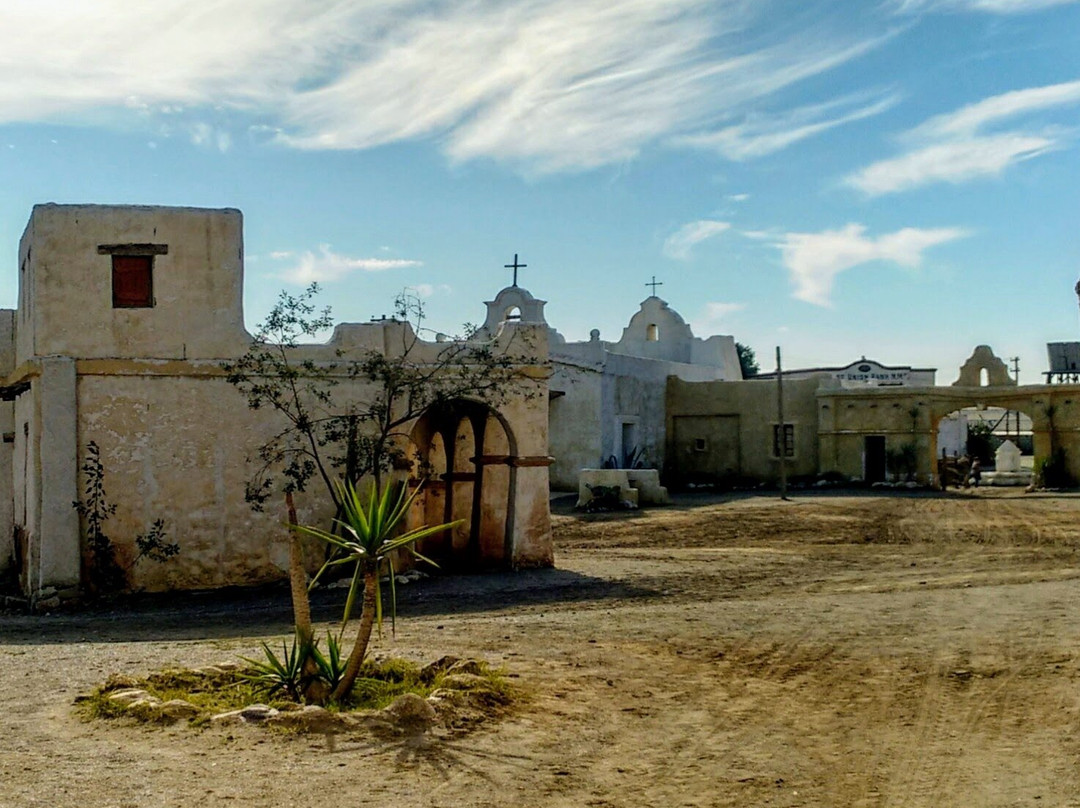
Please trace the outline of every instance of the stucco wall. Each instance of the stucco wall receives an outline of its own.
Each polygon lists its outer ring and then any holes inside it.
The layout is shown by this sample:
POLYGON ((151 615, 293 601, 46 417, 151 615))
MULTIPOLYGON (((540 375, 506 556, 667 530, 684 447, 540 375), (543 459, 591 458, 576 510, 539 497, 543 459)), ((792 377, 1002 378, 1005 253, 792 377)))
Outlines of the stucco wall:
MULTIPOLYGON (((164 519, 168 540, 180 544, 181 553, 164 564, 143 561, 133 569, 130 582, 136 589, 161 590, 257 583, 282 578, 289 563, 281 500, 272 497, 263 513, 253 512, 244 498, 245 485, 257 467, 256 448, 282 426, 280 415, 270 410, 251 411, 214 362, 156 364, 135 360, 91 360, 78 363, 78 451, 81 460, 91 439, 100 446, 108 500, 117 510, 106 526, 124 564, 135 556, 135 537, 149 530, 155 519, 164 519)), ((518 567, 552 562, 545 462, 536 466, 515 469, 512 559, 506 559, 518 567)), ((512 397, 500 406, 500 412, 514 431, 517 456, 543 459, 546 455, 546 403, 542 378, 524 384, 537 387, 536 395, 512 397)), ((296 496, 301 522, 327 525, 332 515, 321 482, 313 479, 309 494, 296 496)), ((342 379, 334 394, 340 400, 369 398, 371 390, 364 384, 342 379)), ((488 498, 505 514, 507 496, 488 498)))
MULTIPOLYGON (((566 359, 557 353, 553 358, 553 375, 549 387, 566 394, 552 401, 550 416, 551 455, 556 459, 551 472, 552 488, 576 492, 581 468, 598 468, 612 456, 621 460, 635 447, 643 451, 647 468, 663 468, 666 449, 665 390, 667 377, 674 376, 687 381, 711 381, 726 376, 725 368, 712 365, 697 365, 618 353, 597 348, 607 343, 593 342, 572 345, 583 355, 599 356, 602 361, 597 363, 566 359), (632 446, 624 445, 624 424, 631 424, 632 446)), ((563 346, 556 345, 553 350, 562 352, 563 346)))
MULTIPOLYGON (((13 477, 11 473, 0 473, 0 575, 7 573, 14 562, 13 477)), ((0 379, 13 372, 15 360, 15 310, 0 309, 0 379)), ((13 461, 15 440, 14 413, 14 402, 0 400, 0 470, 11 470, 13 461)))
MULTIPOLYGON (((775 482, 779 476, 779 461, 773 454, 773 428, 778 422, 776 385, 750 381, 692 383, 672 377, 668 379, 666 400, 668 449, 665 476, 669 483, 676 485, 692 482, 733 482, 741 478, 775 482)), ((794 425, 795 456, 787 460, 788 477, 816 474, 818 467, 816 391, 819 383, 817 379, 784 382, 784 422, 794 425)))
POLYGON ((550 485, 554 490, 576 491, 579 469, 596 465, 602 456, 601 439, 601 397, 602 375, 597 369, 579 367, 563 362, 555 362, 553 366, 553 375, 550 381, 550 390, 565 393, 549 401, 549 452, 555 461, 550 468, 550 485))
MULTIPOLYGON (((275 412, 249 410, 238 392, 220 375, 203 375, 80 375, 78 382, 79 420, 78 452, 83 458, 90 440, 100 446, 108 501, 118 508, 106 527, 124 565, 131 562, 135 554, 134 537, 149 530, 155 519, 164 519, 168 540, 180 544, 180 555, 163 564, 144 561, 136 566, 130 579, 134 588, 154 590, 193 588, 262 582, 281 578, 289 563, 282 502, 276 497, 268 501, 265 514, 253 512, 244 498, 245 484, 257 468, 253 453, 281 422, 275 412)), ((296 497, 301 522, 326 524, 331 516, 320 484, 313 480, 312 495, 296 497)))

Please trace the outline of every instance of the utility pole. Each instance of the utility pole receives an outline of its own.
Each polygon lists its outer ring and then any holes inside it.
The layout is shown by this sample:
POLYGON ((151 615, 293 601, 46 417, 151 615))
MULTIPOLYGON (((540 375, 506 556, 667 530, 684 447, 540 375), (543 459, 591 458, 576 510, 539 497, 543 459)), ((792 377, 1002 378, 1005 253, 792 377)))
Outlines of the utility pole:
POLYGON ((779 460, 780 494, 782 500, 787 501, 786 450, 786 434, 783 405, 783 388, 782 377, 781 348, 776 346, 777 409, 779 425, 777 431, 777 449, 779 460))
MULTIPOLYGON (((1008 359, 1013 365, 1013 373, 1016 384, 1019 385, 1019 357, 1012 357, 1008 359)), ((1020 426, 1020 412, 1016 411, 1016 442, 1019 446, 1020 426)), ((1008 420, 1005 427, 1007 427, 1006 431, 1008 434, 1008 420)))

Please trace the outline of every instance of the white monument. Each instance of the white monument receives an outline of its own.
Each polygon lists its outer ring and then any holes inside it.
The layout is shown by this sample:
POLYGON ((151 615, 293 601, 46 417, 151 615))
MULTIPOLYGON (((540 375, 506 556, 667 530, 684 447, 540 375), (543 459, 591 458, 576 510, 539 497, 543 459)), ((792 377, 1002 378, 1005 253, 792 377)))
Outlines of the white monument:
POLYGON ((1022 467, 1020 450, 1011 440, 1005 440, 997 449, 995 455, 995 470, 983 473, 983 480, 986 484, 996 486, 1028 486, 1032 480, 1032 471, 1022 467))

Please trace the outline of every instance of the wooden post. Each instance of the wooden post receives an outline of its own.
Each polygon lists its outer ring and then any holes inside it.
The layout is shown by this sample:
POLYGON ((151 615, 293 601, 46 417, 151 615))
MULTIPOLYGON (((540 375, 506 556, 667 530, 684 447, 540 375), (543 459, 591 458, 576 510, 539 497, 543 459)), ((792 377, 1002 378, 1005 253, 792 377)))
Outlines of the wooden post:
POLYGON ((783 389, 782 376, 781 349, 777 345, 776 350, 777 405, 779 426, 776 439, 779 462, 780 492, 781 500, 787 500, 786 449, 786 436, 783 405, 783 389))

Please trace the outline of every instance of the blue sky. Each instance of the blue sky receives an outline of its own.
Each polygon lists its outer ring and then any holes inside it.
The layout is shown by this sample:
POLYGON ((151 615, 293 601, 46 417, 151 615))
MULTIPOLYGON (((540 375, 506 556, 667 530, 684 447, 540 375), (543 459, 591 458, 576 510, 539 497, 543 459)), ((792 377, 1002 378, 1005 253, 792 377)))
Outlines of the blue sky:
POLYGON ((1021 381, 1034 382, 1046 367, 1045 341, 1080 339, 1080 315, 1072 288, 1080 273, 1080 3, 1073 0, 513 0, 255 1, 6 0, 0 7, 0 244, 0 305, 15 305, 16 245, 33 204, 47 201, 238 207, 245 213, 247 315, 253 326, 281 290, 319 279, 339 319, 364 320, 390 311, 395 292, 410 286, 427 299, 430 326, 446 331, 483 317, 482 303, 510 281, 503 267, 517 252, 526 264, 520 283, 548 302, 548 320, 570 339, 585 339, 591 327, 616 340, 656 275, 662 295, 699 334, 730 333, 768 360, 781 344, 789 367, 845 363, 863 354, 887 363, 939 367, 939 383, 950 383, 976 343, 989 343, 1002 357, 1021 356, 1021 381))

